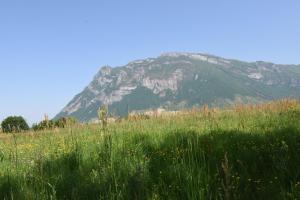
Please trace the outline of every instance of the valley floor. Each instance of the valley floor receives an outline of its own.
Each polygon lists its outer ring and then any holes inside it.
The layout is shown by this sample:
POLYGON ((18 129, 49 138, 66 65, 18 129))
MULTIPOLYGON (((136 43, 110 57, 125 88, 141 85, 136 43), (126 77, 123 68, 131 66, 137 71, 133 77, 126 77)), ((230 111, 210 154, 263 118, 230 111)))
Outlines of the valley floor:
POLYGON ((140 117, 132 117, 123 121, 109 124, 107 128, 103 130, 99 125, 80 125, 59 130, 54 130, 6 135, 0 134, 0 199, 273 199, 300 199, 300 102, 296 100, 281 100, 260 105, 246 106, 239 105, 221 110, 204 107, 198 110, 188 110, 172 116, 164 116, 147 119, 140 117))

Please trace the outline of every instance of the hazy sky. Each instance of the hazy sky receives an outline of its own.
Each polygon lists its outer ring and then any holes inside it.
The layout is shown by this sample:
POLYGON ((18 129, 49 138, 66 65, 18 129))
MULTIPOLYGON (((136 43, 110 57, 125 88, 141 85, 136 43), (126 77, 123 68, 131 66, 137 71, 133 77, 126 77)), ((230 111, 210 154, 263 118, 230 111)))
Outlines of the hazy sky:
POLYGON ((0 89, 1 93, 0 104, 0 120, 9 115, 22 115, 31 123, 40 120, 45 112, 52 117, 62 109, 74 95, 81 91, 91 80, 100 67, 104 65, 119 66, 138 58, 154 57, 164 52, 175 51, 205 52, 229 58, 235 58, 248 61, 263 60, 284 63, 300 64, 300 0, 194 0, 99 0, 95 1, 85 0, 0 0, 0 89))

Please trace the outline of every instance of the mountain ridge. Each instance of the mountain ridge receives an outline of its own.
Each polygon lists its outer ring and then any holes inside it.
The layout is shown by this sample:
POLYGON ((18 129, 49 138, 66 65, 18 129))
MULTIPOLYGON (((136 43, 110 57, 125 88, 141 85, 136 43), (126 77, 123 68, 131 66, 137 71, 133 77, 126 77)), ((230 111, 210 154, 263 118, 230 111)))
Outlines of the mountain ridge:
POLYGON ((107 66, 103 66, 94 77, 92 81, 81 93, 77 94, 55 118, 66 116, 72 116, 77 118, 82 121, 89 121, 97 117, 97 111, 100 105, 104 104, 108 105, 111 112, 116 115, 123 116, 131 111, 135 111, 159 108, 160 107, 171 110, 175 110, 208 104, 214 106, 221 106, 231 104, 236 102, 247 103, 256 103, 264 101, 287 97, 300 97, 300 65, 286 65, 263 61, 247 62, 234 59, 228 59, 209 54, 182 52, 167 52, 155 58, 140 59, 132 61, 125 65, 115 67, 107 66))

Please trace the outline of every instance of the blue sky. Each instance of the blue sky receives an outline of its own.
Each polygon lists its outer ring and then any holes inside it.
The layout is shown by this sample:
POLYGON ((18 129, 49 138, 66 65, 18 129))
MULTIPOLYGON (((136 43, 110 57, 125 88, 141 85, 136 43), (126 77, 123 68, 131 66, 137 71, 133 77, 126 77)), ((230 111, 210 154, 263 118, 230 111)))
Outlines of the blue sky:
POLYGON ((100 0, 96 1, 86 0, 0 0, 0 89, 1 93, 0 104, 0 121, 9 115, 23 115, 30 123, 39 121, 46 112, 51 118, 60 111, 74 95, 81 91, 91 80, 100 67, 104 65, 119 66, 135 59, 157 56, 163 52, 176 51, 205 52, 229 58, 235 58, 248 61, 264 60, 279 63, 287 63, 300 64, 300 1, 296 0, 208 0, 204 1, 200 0, 100 0))

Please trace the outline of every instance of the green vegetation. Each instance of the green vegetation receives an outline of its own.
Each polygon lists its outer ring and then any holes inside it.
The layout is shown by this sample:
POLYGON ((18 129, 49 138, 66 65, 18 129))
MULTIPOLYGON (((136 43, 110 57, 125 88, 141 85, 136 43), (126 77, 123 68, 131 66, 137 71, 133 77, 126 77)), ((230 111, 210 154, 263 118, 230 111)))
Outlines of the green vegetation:
POLYGON ((300 199, 300 102, 292 100, 283 100, 255 106, 237 106, 221 110, 205 107, 201 109, 184 111, 174 116, 159 116, 148 119, 130 118, 117 123, 108 123, 106 130, 102 130, 98 125, 81 125, 77 124, 60 130, 48 130, 32 133, 11 135, 7 134, 0 135, 0 199, 276 199, 300 199))
POLYGON ((108 107, 105 105, 103 105, 99 108, 98 113, 98 118, 101 123, 101 126, 104 131, 107 127, 108 123, 108 107))
POLYGON ((6 133, 19 132, 29 130, 29 127, 26 121, 25 121, 23 117, 19 116, 9 116, 11 117, 7 117, 1 124, 2 131, 6 133))
POLYGON ((65 128, 67 127, 77 125, 75 124, 79 123, 75 118, 71 117, 63 117, 57 120, 49 120, 47 116, 44 117, 46 118, 39 123, 33 125, 32 128, 34 131, 49 130, 56 128, 65 128))

